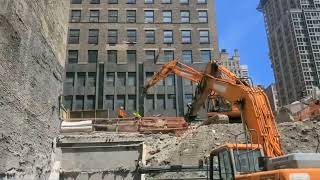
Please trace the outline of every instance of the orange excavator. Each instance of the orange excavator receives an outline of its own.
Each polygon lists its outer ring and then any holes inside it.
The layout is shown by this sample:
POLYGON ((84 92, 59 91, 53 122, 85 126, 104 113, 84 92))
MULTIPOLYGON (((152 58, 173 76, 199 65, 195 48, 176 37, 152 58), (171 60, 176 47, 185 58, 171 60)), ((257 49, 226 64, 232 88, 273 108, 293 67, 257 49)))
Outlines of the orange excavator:
MULTIPOLYGON (((169 74, 173 73, 181 77, 189 80, 196 84, 200 83, 200 82, 204 76, 204 73, 198 71, 189 66, 182 63, 177 60, 173 60, 162 66, 162 68, 155 74, 151 80, 150 79, 144 89, 144 93, 146 94, 148 90, 149 89, 155 85, 160 81, 166 78, 169 74)), ((214 117, 214 116, 218 114, 222 114, 226 115, 231 119, 240 119, 240 113, 239 109, 235 106, 230 104, 230 103, 213 91, 212 91, 209 96, 208 98, 209 102, 208 109, 208 118, 214 117)), ((228 74, 229 78, 231 78, 235 79, 237 77, 234 77, 230 74, 228 74)), ((225 72, 228 69, 224 69, 225 72)))
POLYGON ((147 88, 150 87, 160 79, 165 78, 168 73, 173 72, 191 80, 195 79, 198 83, 196 93, 188 112, 185 117, 190 121, 194 120, 198 112, 208 98, 215 92, 239 108, 244 129, 244 133, 240 133, 234 137, 236 141, 234 144, 227 144, 215 149, 211 151, 208 161, 209 165, 209 179, 212 180, 320 180, 320 153, 297 153, 285 155, 280 142, 280 137, 268 99, 263 90, 259 87, 252 86, 237 77, 227 69, 216 62, 210 62, 202 73, 185 66, 176 61, 172 61, 155 76, 159 79, 154 79, 149 83, 147 88), (242 140, 244 143, 237 143, 242 140), (243 136, 245 137, 239 140, 243 136))
MULTIPOLYGON (((227 144, 212 151, 209 158, 210 176, 210 180, 218 179, 225 180, 316 180, 320 180, 320 153, 300 153, 285 155, 280 142, 280 137, 268 99, 263 90, 259 87, 254 87, 239 79, 224 67, 215 62, 212 62, 207 65, 202 78, 198 85, 197 90, 190 109, 186 117, 192 120, 196 117, 197 113, 208 97, 213 91, 239 107, 244 128, 245 143, 241 144, 237 143, 233 144, 227 144)), ((234 138, 237 140, 241 133, 234 138)))

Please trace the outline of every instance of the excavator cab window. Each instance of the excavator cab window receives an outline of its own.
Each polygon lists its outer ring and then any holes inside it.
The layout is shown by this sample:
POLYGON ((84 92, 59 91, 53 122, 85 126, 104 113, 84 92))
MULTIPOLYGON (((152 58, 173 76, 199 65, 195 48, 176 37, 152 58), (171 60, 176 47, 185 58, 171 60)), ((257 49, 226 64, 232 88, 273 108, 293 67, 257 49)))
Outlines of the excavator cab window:
POLYGON ((234 165, 232 159, 230 150, 226 149, 214 154, 211 154, 210 159, 210 180, 234 180, 234 165))
POLYGON ((234 156, 236 171, 241 174, 255 172, 259 171, 259 165, 258 161, 259 157, 262 157, 262 154, 260 150, 258 149, 256 150, 234 150, 234 156))

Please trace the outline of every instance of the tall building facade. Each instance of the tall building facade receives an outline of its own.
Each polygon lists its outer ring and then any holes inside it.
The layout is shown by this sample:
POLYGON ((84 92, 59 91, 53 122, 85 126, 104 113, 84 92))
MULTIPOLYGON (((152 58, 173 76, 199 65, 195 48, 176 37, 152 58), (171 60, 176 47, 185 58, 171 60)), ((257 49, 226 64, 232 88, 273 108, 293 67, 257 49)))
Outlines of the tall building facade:
POLYGON ((273 112, 277 112, 279 107, 278 97, 276 87, 274 83, 271 84, 266 88, 264 90, 269 100, 271 107, 273 111, 273 112))
POLYGON ((121 106, 125 107, 128 115, 137 110, 146 116, 159 115, 182 116, 186 111, 186 104, 192 100, 195 87, 190 81, 186 81, 175 75, 169 75, 165 80, 160 82, 145 95, 143 93, 143 87, 150 78, 167 62, 173 59, 177 59, 198 69, 202 69, 209 60, 219 58, 219 54, 215 21, 214 0, 71 0, 68 47, 68 54, 66 66, 66 76, 64 84, 64 106, 71 111, 102 110, 108 110, 112 117, 116 115, 117 109, 121 106))
POLYGON ((285 105, 300 99, 307 95, 311 95, 314 85, 319 87, 320 69, 320 2, 317 0, 261 0, 258 8, 264 15, 267 35, 269 43, 270 55, 271 60, 276 82, 276 88, 278 91, 280 104, 285 105))

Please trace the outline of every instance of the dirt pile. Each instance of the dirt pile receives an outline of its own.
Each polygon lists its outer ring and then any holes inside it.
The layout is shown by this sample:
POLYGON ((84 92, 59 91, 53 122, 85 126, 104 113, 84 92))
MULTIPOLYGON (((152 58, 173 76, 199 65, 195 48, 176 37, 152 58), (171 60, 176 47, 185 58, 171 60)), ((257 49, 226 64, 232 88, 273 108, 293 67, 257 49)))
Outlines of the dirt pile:
MULTIPOLYGON (((175 165, 179 164, 190 165, 197 165, 199 160, 208 155, 211 149, 213 149, 225 143, 235 143, 235 135, 242 132, 242 124, 216 124, 205 126, 199 126, 199 124, 194 124, 182 137, 176 137, 168 135, 153 135, 153 138, 145 141, 147 148, 147 165, 152 166, 175 165)), ((282 145, 286 153, 301 152, 315 152, 318 144, 318 135, 320 131, 320 122, 314 121, 309 121, 305 122, 290 122, 279 124, 278 126, 281 136, 282 145)), ((243 142, 243 139, 239 139, 239 143, 243 142)))

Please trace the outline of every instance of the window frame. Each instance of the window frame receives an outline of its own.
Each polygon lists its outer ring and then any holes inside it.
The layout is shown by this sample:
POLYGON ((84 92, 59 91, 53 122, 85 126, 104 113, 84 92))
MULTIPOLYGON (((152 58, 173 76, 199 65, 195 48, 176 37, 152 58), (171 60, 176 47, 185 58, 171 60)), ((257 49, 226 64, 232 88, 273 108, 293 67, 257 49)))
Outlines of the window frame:
MULTIPOLYGON (((68 50, 68 63, 71 64, 77 64, 79 60, 79 51, 77 50, 68 50), (71 52, 77 53, 76 54, 76 58, 70 58, 71 52), (76 61, 71 61, 74 60, 76 61)), ((73 55, 75 55, 74 53, 73 55)))
POLYGON ((192 31, 190 30, 181 30, 181 43, 186 44, 191 44, 192 42, 192 31), (185 31, 186 32, 190 35, 186 36, 184 35, 185 31), (185 39, 188 38, 188 41, 184 41, 184 39, 185 39))
POLYGON ((108 23, 118 23, 119 14, 118 10, 108 10, 108 23))
POLYGON ((99 42, 99 29, 89 29, 89 31, 88 44, 98 44, 99 42), (97 36, 93 36, 92 34, 89 34, 94 32, 98 33, 95 35, 97 36), (93 39, 93 38, 95 38, 94 42, 93 39))
POLYGON ((163 30, 163 43, 166 44, 173 44, 174 43, 173 40, 173 30, 163 30), (166 33, 169 33, 167 36, 166 33))
POLYGON ((155 34, 156 34, 155 30, 145 30, 145 44, 155 44, 155 34), (153 34, 152 35, 152 36, 149 35, 153 34), (150 40, 152 41, 149 41, 150 40))
POLYGON ((183 23, 190 23, 190 11, 188 10, 181 10, 180 13, 180 22, 183 23), (188 13, 188 16, 184 16, 183 13, 188 13), (184 19, 187 19, 189 21, 184 21, 184 19))
POLYGON ((154 23, 155 18, 154 15, 155 15, 154 10, 144 10, 144 22, 147 23, 154 23), (152 13, 152 16, 147 15, 146 13, 152 13), (153 21, 150 21, 151 20, 153 21))
POLYGON ((172 23, 172 11, 170 10, 163 10, 162 13, 163 18, 162 22, 165 23, 169 23, 167 24, 172 23), (170 13, 168 15, 165 13, 170 13))
POLYGON ((68 44, 79 44, 80 42, 80 29, 69 29, 69 33, 68 44), (72 34, 75 33, 76 33, 76 35, 72 34))
POLYGON ((95 23, 99 22, 100 18, 100 10, 90 10, 89 15, 90 15, 89 18, 89 22, 94 23, 95 23), (97 13, 95 16, 94 13, 97 13))
POLYGON ((107 36, 108 38, 107 40, 108 44, 117 44, 118 42, 118 30, 116 29, 109 29, 108 32, 107 36))
POLYGON ((97 63, 98 62, 98 58, 99 54, 98 50, 88 50, 88 56, 87 54, 88 58, 88 63, 97 63), (95 55, 95 59, 94 61, 90 55, 95 55))

